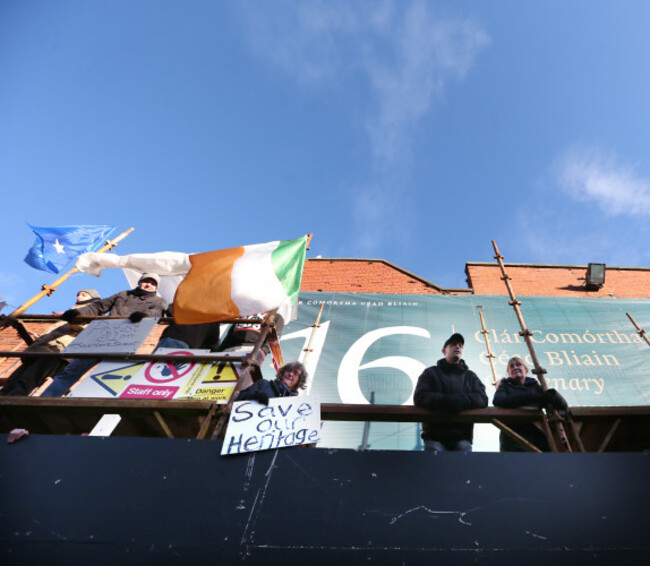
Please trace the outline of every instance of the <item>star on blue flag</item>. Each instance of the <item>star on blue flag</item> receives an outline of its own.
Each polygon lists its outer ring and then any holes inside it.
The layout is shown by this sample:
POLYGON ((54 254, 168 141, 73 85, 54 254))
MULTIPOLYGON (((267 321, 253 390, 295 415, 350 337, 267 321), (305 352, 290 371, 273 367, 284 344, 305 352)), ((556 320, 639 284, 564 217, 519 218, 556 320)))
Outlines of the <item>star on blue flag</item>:
POLYGON ((25 258, 25 262, 32 267, 52 273, 58 273, 81 254, 94 251, 100 248, 116 227, 104 225, 86 225, 55 227, 36 227, 28 225, 36 235, 36 240, 25 258))

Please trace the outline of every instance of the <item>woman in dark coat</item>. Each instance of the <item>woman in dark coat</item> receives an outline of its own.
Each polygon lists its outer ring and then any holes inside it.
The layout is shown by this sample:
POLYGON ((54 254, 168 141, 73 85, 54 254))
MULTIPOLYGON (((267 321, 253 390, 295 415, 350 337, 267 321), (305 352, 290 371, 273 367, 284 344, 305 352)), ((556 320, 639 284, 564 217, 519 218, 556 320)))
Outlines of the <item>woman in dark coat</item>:
POLYGON ((298 361, 286 364, 279 369, 274 381, 270 381, 262 379, 258 380, 249 387, 240 392, 236 400, 255 400, 265 405, 267 405, 270 398, 291 396, 296 396, 299 389, 305 389, 308 375, 304 365, 298 361))
MULTIPOLYGON (((529 407, 537 409, 549 407, 559 410, 567 410, 567 404, 563 397, 554 389, 548 389, 544 391, 537 380, 527 376, 529 369, 520 357, 514 356, 508 362, 507 366, 508 378, 501 379, 493 400, 494 406, 504 408, 516 408, 529 407)), ((530 442, 542 451, 550 451, 546 435, 532 423, 524 423, 510 426, 512 430, 530 442)), ((500 451, 526 451, 526 448, 502 431, 500 435, 500 451)))

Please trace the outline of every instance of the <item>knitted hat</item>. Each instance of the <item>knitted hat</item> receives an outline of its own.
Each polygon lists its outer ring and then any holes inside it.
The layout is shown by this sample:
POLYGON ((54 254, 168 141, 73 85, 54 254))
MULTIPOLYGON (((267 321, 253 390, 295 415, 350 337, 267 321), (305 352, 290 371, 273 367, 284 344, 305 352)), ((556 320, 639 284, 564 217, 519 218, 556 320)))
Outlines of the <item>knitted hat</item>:
POLYGON ((139 284, 145 279, 153 279, 156 283, 157 287, 160 283, 160 277, 158 274, 152 273, 143 273, 141 277, 139 278, 138 283, 139 284))
POLYGON ((78 291, 78 293, 83 292, 84 292, 89 295, 92 299, 100 299, 101 297, 99 293, 96 289, 92 288, 87 288, 89 289, 82 289, 78 291))

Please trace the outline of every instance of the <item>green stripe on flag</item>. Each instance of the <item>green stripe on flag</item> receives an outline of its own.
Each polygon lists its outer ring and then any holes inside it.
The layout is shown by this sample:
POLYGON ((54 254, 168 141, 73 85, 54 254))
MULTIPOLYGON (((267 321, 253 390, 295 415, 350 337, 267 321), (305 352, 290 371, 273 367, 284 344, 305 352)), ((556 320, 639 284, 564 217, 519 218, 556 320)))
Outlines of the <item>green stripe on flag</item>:
POLYGON ((296 303, 300 287, 303 272, 306 250, 306 236, 298 239, 286 241, 280 241, 278 246, 272 253, 271 259, 274 272, 280 281, 287 295, 290 297, 292 305, 296 303))

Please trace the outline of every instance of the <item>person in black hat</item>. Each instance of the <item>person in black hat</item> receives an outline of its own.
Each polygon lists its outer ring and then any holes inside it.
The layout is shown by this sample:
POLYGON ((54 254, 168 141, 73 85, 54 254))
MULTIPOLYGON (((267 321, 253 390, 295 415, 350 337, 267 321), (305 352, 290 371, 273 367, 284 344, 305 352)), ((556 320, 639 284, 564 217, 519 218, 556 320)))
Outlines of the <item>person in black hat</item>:
MULTIPOLYGON (((454 333, 445 341, 442 351, 444 358, 440 359, 435 366, 427 367, 419 377, 414 394, 414 404, 419 407, 449 413, 455 413, 460 411, 487 407, 488 401, 484 385, 475 373, 470 370, 462 358, 464 343, 462 334, 454 333)), ((457 451, 472 452, 473 423, 437 423, 423 422, 422 427, 422 437, 426 450, 439 451, 457 451)))

